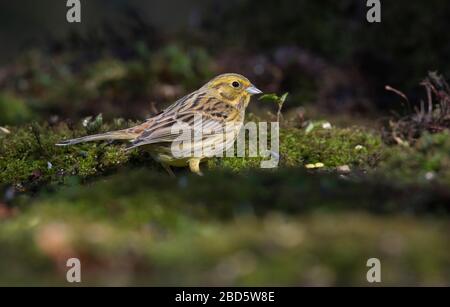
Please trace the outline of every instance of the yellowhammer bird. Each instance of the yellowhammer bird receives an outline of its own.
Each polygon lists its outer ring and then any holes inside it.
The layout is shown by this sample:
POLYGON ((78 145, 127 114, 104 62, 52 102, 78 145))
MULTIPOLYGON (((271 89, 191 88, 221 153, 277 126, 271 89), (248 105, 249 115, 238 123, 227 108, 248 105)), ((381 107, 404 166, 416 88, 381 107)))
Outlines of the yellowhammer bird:
POLYGON ((155 160, 161 163, 168 172, 173 175, 170 166, 181 167, 188 166, 192 172, 201 175, 199 164, 202 160, 215 155, 219 155, 233 145, 239 131, 243 124, 246 109, 252 95, 263 93, 242 75, 230 73, 217 76, 197 90, 180 99, 157 115, 148 119, 144 123, 127 129, 115 131, 68 140, 60 142, 57 146, 67 146, 84 142, 104 140, 127 140, 131 142, 127 150, 138 147, 145 146, 155 160))

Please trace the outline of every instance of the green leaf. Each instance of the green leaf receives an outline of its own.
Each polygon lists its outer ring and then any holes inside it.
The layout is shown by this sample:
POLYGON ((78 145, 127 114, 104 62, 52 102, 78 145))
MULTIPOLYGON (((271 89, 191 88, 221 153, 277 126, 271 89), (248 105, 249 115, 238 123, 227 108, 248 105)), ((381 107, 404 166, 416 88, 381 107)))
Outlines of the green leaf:
POLYGON ((279 98, 281 104, 285 104, 284 103, 287 98, 289 94, 288 92, 287 92, 283 94, 280 99, 279 98))
POLYGON ((269 101, 278 102, 280 98, 276 94, 272 93, 270 94, 265 94, 259 97, 259 100, 265 101, 269 101))

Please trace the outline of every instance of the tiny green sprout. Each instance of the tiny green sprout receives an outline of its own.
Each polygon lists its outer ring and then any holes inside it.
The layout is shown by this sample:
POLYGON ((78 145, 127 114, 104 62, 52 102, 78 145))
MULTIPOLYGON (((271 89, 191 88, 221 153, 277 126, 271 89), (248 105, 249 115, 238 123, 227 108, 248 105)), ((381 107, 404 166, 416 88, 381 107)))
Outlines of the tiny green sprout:
POLYGON ((259 99, 259 100, 266 101, 270 101, 275 102, 278 106, 277 117, 277 121, 280 122, 281 115, 281 111, 284 104, 286 100, 289 93, 287 92, 282 95, 283 96, 278 96, 277 94, 271 93, 273 94, 268 94, 262 95, 259 99))

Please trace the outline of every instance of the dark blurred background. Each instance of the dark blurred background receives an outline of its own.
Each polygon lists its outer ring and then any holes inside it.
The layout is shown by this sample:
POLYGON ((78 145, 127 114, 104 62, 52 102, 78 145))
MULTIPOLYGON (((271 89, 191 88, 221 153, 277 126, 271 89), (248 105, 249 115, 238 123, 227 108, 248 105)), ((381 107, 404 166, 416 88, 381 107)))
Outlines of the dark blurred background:
POLYGON ((63 39, 72 31, 84 32, 93 30, 107 23, 114 23, 123 16, 125 11, 135 7, 146 21, 156 26, 161 30, 169 32, 191 25, 199 15, 200 11, 208 2, 204 0, 173 0, 159 1, 151 0, 147 1, 139 0, 99 0, 81 1, 82 9, 82 23, 67 23, 66 18, 67 9, 65 0, 43 0, 38 2, 31 0, 20 0, 18 1, 3 1, 0 5, 0 16, 1 20, 0 35, 1 46, 0 51, 0 63, 4 64, 13 59, 21 51, 29 47, 45 41, 50 38, 63 39))
POLYGON ((237 0, 233 1, 176 0, 156 1, 94 0, 82 1, 82 24, 66 22, 66 0, 19 1, 2 2, 0 12, 0 62, 3 67, 0 74, 0 90, 21 99, 35 113, 48 117, 56 114, 66 117, 84 116, 102 111, 108 116, 142 117, 142 110, 159 109, 159 103, 168 103, 180 95, 199 86, 217 73, 231 71, 244 73, 267 92, 289 91, 291 95, 289 107, 312 105, 326 112, 343 112, 365 114, 385 112, 395 107, 392 94, 383 90, 386 84, 402 89, 413 98, 422 93, 418 83, 431 71, 438 71, 446 76, 450 75, 450 2, 437 0, 423 1, 391 1, 382 3, 382 23, 371 24, 366 21, 366 1, 359 0, 325 1, 296 0, 268 1, 237 0), (93 82, 81 87, 78 81, 87 79, 93 82), (67 94, 77 86, 75 96, 67 94), (133 108, 126 107, 132 100, 133 108))
POLYGON ((63 39, 72 31, 85 31, 94 29, 107 22, 114 23, 114 20, 121 16, 123 12, 133 7, 137 9, 146 20, 166 31, 177 29, 186 26, 199 9, 209 1, 195 0, 186 0, 182 1, 176 0, 156 1, 128 0, 107 0, 81 1, 82 9, 82 23, 67 23, 66 18, 67 9, 65 0, 43 0, 38 2, 31 0, 20 0, 18 1, 2 1, 0 13, 1 22, 0 33, 1 46, 0 51, 0 61, 3 65, 13 58, 16 54, 31 45, 42 42, 49 38, 56 38, 63 39))

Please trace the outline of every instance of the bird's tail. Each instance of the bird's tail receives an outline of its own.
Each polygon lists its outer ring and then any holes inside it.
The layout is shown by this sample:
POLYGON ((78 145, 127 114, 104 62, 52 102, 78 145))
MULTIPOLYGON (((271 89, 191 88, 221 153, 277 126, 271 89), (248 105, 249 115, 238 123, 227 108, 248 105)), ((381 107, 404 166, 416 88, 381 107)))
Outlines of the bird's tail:
POLYGON ((132 132, 127 129, 123 130, 115 131, 99 134, 93 135, 62 141, 56 144, 56 146, 68 146, 86 142, 106 140, 132 140, 136 138, 137 134, 132 132))

